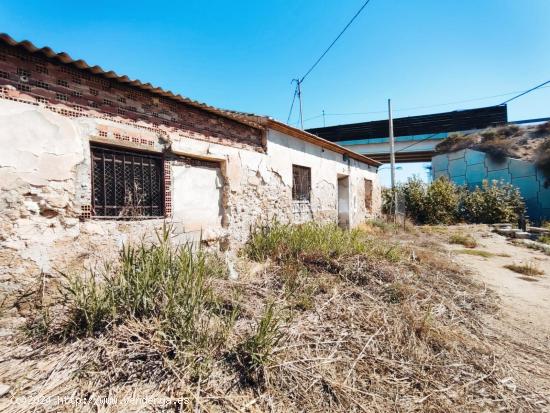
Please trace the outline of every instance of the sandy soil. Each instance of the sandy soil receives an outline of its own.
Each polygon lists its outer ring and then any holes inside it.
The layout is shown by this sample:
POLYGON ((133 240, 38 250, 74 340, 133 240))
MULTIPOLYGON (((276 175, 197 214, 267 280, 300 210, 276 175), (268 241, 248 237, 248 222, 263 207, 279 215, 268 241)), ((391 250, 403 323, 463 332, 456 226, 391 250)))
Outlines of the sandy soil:
MULTIPOLYGON (((459 263, 471 269, 478 279, 500 295, 502 306, 502 316, 526 333, 533 336, 542 341, 550 342, 550 257, 541 252, 513 244, 504 237, 490 231, 490 227, 484 226, 468 227, 466 231, 476 239, 479 245, 476 250, 485 251, 496 255, 488 258, 472 255, 457 253, 454 258, 459 263), (546 274, 540 276, 528 277, 510 270, 503 266, 510 264, 527 264, 532 263, 546 274)), ((459 245, 447 245, 450 251, 464 249, 459 245)))
POLYGON ((487 258, 457 252, 464 248, 460 245, 446 244, 454 260, 470 270, 475 278, 497 293, 500 299, 501 308, 496 317, 488 317, 486 321, 486 335, 492 337, 497 344, 503 335, 509 336, 508 347, 502 347, 502 353, 520 374, 519 380, 535 383, 541 393, 550 398, 550 257, 541 252, 519 245, 515 245, 504 237, 492 232, 488 226, 458 226, 449 228, 449 232, 459 232, 472 235, 478 243, 476 250, 485 251, 496 255, 487 258), (528 277, 503 267, 509 264, 525 264, 530 262, 544 272, 542 276, 528 277))

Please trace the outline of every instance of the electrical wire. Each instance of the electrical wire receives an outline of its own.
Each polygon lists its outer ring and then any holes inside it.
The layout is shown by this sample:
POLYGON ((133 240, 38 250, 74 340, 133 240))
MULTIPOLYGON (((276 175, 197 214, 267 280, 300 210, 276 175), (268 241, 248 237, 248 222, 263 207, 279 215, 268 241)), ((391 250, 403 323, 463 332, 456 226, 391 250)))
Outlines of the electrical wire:
MULTIPOLYGON (((513 91, 511 92, 494 95, 463 100, 437 104, 404 108, 396 109, 392 110, 395 112, 400 112, 413 110, 430 108, 470 102, 489 99, 511 95, 516 94, 521 92, 522 93, 516 97, 518 97, 526 93, 526 91, 513 91)), ((358 115, 373 114, 386 113, 387 109, 383 110, 372 111, 362 112, 334 113, 325 113, 325 116, 345 116, 358 115)), ((322 114, 308 118, 304 119, 304 122, 312 120, 319 118, 323 116, 322 114)), ((550 86, 543 86, 549 82, 545 82, 537 87, 542 89, 546 88, 550 88, 550 86)), ((502 103, 501 105, 506 103, 514 99, 514 98, 502 103)), ((534 87, 531 91, 535 90, 534 87)))
POLYGON ((441 133, 443 132, 437 132, 427 137, 413 143, 405 147, 395 151, 395 153, 403 151, 411 147, 423 142, 432 138, 441 133))
MULTIPOLYGON (((510 102, 510 101, 514 100, 531 92, 542 87, 547 84, 550 83, 550 80, 547 81, 542 83, 517 95, 507 100, 500 104, 500 106, 504 105, 510 102)), ((439 134, 437 133, 436 133, 424 138, 394 152, 400 152, 405 150, 409 148, 432 138, 437 135, 439 134)))
POLYGON ((299 81, 301 84, 307 76, 308 76, 324 57, 339 39, 350 26, 363 10, 370 2, 372 0, 366 0, 365 2, 343 29, 328 47, 309 69, 302 77, 299 81))
POLYGON ((299 85, 303 82, 308 75, 309 75, 325 56, 334 45, 351 25, 354 21, 368 4, 369 4, 371 0, 366 0, 361 7, 355 14, 338 35, 321 55, 304 75, 299 79, 295 79, 297 83, 291 105, 287 122, 288 125, 291 116, 299 85))
POLYGON ((297 88, 295 88, 294 94, 291 105, 288 117, 286 122, 288 125, 292 114, 292 113, 295 101, 297 94, 297 88))
POLYGON ((500 104, 503 105, 504 105, 511 101, 516 99, 529 93, 549 83, 550 83, 550 80, 548 80, 528 90, 523 92, 516 96, 512 97, 512 98, 507 100, 500 104))

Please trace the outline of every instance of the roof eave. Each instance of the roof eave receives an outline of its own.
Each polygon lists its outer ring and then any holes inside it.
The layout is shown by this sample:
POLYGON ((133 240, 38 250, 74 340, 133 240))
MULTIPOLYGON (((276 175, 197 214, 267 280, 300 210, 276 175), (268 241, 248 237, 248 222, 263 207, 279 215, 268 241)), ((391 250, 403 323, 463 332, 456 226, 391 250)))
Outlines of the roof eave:
POLYGON ((314 144, 338 153, 347 155, 351 158, 372 166, 377 167, 381 166, 383 164, 366 156, 350 150, 342 146, 305 131, 298 129, 276 120, 267 117, 263 119, 264 125, 275 130, 285 133, 289 135, 314 144))
POLYGON ((244 116, 232 111, 216 108, 201 102, 196 101, 152 85, 149 83, 143 83, 137 79, 133 80, 124 75, 119 75, 113 71, 106 71, 99 66, 91 66, 84 60, 74 60, 66 52, 57 53, 48 47, 39 48, 29 41, 25 40, 18 42, 6 33, 0 33, 0 41, 10 46, 23 48, 30 53, 41 55, 51 60, 57 61, 63 64, 72 66, 78 69, 87 71, 93 74, 117 81, 117 82, 148 91, 152 93, 217 115, 257 129, 262 129, 261 125, 253 121, 252 117, 244 116))

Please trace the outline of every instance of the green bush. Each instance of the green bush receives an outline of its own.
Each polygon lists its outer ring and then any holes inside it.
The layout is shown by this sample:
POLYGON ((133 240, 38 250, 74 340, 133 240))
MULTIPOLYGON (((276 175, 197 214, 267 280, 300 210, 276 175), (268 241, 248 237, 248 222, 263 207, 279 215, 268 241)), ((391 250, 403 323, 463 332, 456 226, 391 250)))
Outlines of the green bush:
MULTIPOLYGON (((490 182, 484 181, 481 187, 477 187, 471 192, 464 186, 458 186, 443 176, 428 184, 414 176, 396 188, 399 203, 403 203, 406 215, 415 222, 419 224, 452 224, 460 222, 479 223, 515 222, 521 214, 525 213, 525 206, 519 190, 511 184, 495 181, 490 182)), ((383 195, 383 212, 391 211, 392 190, 386 190, 383 195)))
POLYGON ((493 181, 489 184, 486 180, 482 182, 482 187, 477 187, 472 191, 463 190, 459 206, 460 214, 464 221, 471 223, 484 223, 513 222, 517 221, 518 217, 525 212, 525 207, 520 193, 516 186, 502 182, 493 181))
POLYGON ((247 369, 254 369, 265 366, 270 362, 277 346, 285 337, 282 327, 285 318, 280 309, 276 308, 274 303, 270 302, 266 306, 253 334, 240 346, 239 351, 241 362, 247 369))
POLYGON ((428 187, 426 192, 425 211, 425 222, 429 224, 451 224, 457 222, 458 218, 459 191, 456 185, 447 179, 443 178, 439 178, 432 182, 428 187))
POLYGON ((415 177, 410 178, 406 184, 398 188, 398 198, 403 200, 407 211, 411 216, 415 216, 421 222, 426 222, 428 216, 427 199, 427 187, 421 179, 415 176, 415 177))
POLYGON ((298 258, 307 255, 316 255, 326 258, 333 258, 345 255, 351 255, 361 253, 366 250, 366 245, 363 241, 359 230, 344 230, 333 224, 325 224, 307 223, 300 225, 281 224, 276 221, 268 225, 257 228, 252 234, 244 249, 244 253, 251 259, 257 261, 264 261, 269 258, 279 261, 285 261, 298 258))

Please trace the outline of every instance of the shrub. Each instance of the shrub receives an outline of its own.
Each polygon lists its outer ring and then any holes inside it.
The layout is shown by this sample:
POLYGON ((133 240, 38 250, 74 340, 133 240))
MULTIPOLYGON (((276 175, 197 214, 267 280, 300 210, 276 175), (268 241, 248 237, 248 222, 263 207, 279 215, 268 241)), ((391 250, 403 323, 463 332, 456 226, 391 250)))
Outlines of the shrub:
POLYGON ((408 180, 406 184, 399 187, 398 197, 404 202, 407 214, 415 217, 419 222, 427 222, 428 210, 427 206, 428 202, 426 185, 419 177, 413 177, 408 180))
MULTIPOLYGON (((396 188, 399 200, 404 203, 407 216, 419 224, 451 224, 459 222, 480 223, 515 222, 525 211, 525 206, 519 190, 511 184, 495 181, 490 182, 484 181, 481 188, 477 187, 473 191, 469 191, 466 186, 458 186, 444 177, 440 177, 430 184, 426 183, 414 176, 396 188)), ((387 196, 383 198, 384 203, 391 202, 391 198, 387 196)), ((385 205, 384 210, 389 210, 389 206, 385 205)))
POLYGON ((281 224, 276 221, 266 226, 259 227, 254 231, 244 249, 244 253, 251 259, 257 261, 264 261, 269 258, 279 261, 286 261, 305 256, 319 256, 325 258, 333 258, 345 255, 351 255, 361 253, 366 250, 366 245, 362 239, 362 233, 357 229, 349 231, 340 228, 334 224, 327 224, 307 223, 300 225, 281 224))
POLYGON ((241 344, 237 348, 234 354, 238 366, 240 367, 241 379, 244 384, 263 385, 265 381, 265 369, 271 362, 278 346, 280 342, 286 338, 286 335, 282 328, 285 319, 280 309, 276 307, 274 303, 270 302, 266 306, 262 315, 256 326, 254 332, 241 344))
POLYGON ((485 179, 481 188, 477 187, 472 191, 463 190, 460 203, 460 215, 466 222, 473 223, 484 223, 515 222, 525 211, 525 206, 518 188, 505 182, 493 181, 489 184, 485 179))
MULTIPOLYGON (((412 177, 405 183, 398 186, 396 190, 398 194, 398 200, 404 204, 406 215, 417 223, 424 224, 450 224, 456 222, 457 209, 458 205, 458 190, 456 186, 446 178, 442 177, 436 179, 430 186, 417 177, 412 177)), ((383 200, 384 204, 391 202, 391 198, 388 194, 383 200)), ((384 210, 390 210, 389 206, 385 205, 384 210)))
POLYGON ((431 224, 451 224, 457 221, 458 204, 459 200, 458 188, 450 181, 446 178, 440 177, 431 183, 428 187, 426 194, 426 213, 425 222, 431 224))
POLYGON ((543 271, 538 268, 535 264, 531 263, 527 263, 525 264, 515 264, 505 265, 504 267, 512 271, 525 275, 532 276, 543 275, 544 273, 543 271))
POLYGON ((62 287, 64 310, 45 332, 51 338, 62 339, 93 335, 105 331, 110 325, 119 324, 132 320, 150 320, 160 327, 160 335, 176 350, 189 345, 204 349, 210 349, 216 346, 224 334, 224 330, 235 316, 221 306, 211 287, 211 278, 222 276, 223 270, 217 260, 200 249, 196 250, 189 244, 174 248, 170 241, 170 230, 166 227, 158 234, 158 243, 151 245, 143 244, 125 246, 121 252, 120 261, 106 267, 102 274, 92 272, 88 277, 66 277, 67 281, 62 287))
MULTIPOLYGON (((393 197, 394 191, 390 188, 382 188, 381 194, 382 196, 382 213, 385 214, 389 215, 393 214, 394 205, 393 204, 393 197)), ((398 193, 399 195, 399 189, 395 189, 398 193)))
POLYGON ((449 241, 449 243, 454 244, 459 244, 464 246, 468 248, 474 248, 478 245, 476 241, 471 235, 467 235, 458 233, 450 236, 449 241))
POLYGON ((474 145, 479 141, 479 137, 472 135, 465 135, 458 133, 451 133, 448 137, 436 145, 435 150, 438 153, 447 153, 456 151, 472 147, 474 145))

